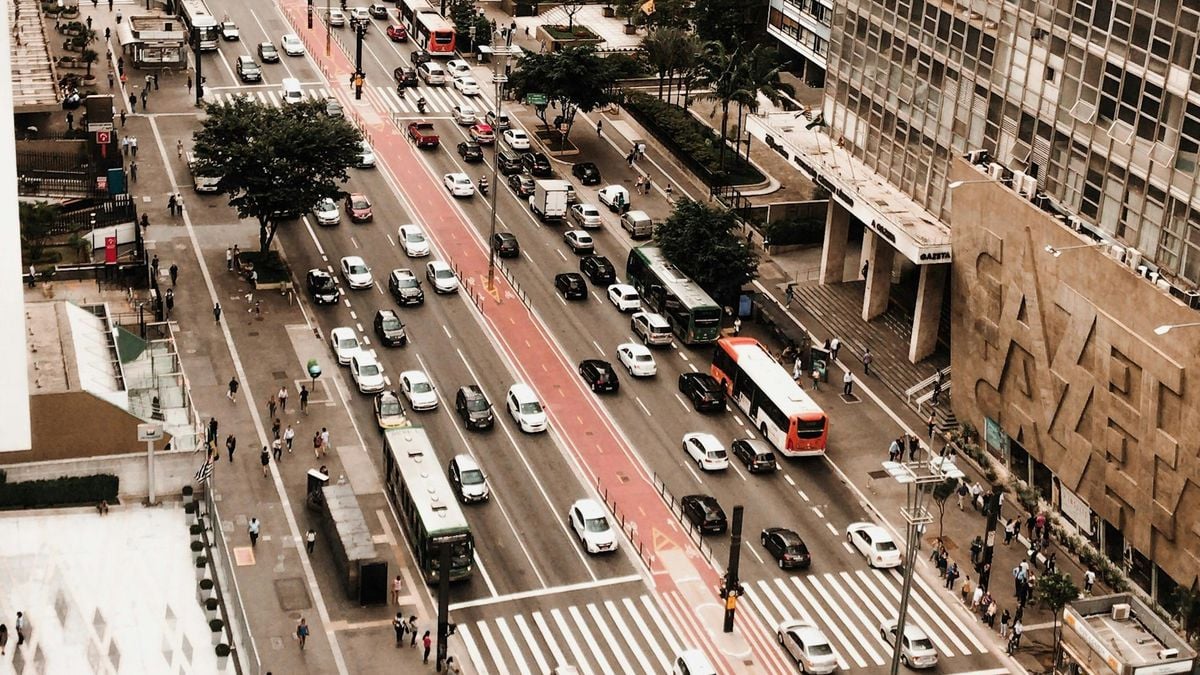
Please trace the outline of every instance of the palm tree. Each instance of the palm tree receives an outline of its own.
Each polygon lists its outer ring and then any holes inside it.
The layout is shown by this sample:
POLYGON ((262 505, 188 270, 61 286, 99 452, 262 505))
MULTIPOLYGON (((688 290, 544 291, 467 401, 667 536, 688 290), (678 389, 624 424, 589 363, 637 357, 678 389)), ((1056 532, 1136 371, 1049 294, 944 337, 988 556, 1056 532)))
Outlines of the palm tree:
POLYGON ((686 37, 682 30, 670 28, 653 31, 643 39, 641 45, 646 54, 648 61, 657 69, 659 80, 659 98, 663 98, 664 86, 667 82, 667 76, 675 70, 677 66, 679 52, 686 37))
POLYGON ((682 107, 686 112, 690 104, 691 89, 698 76, 698 71, 704 51, 704 42, 697 36, 690 32, 685 34, 684 39, 680 45, 677 54, 675 71, 681 79, 681 87, 682 107))
MULTIPOLYGON (((748 100, 748 94, 743 86, 744 77, 743 73, 744 61, 742 52, 744 45, 740 43, 731 53, 721 42, 711 41, 705 45, 704 55, 699 68, 698 84, 707 89, 698 96, 703 99, 717 102, 721 113, 721 145, 719 153, 719 166, 723 171, 728 129, 728 116, 730 105, 739 100, 748 100)), ((712 115, 716 114, 718 108, 714 108, 712 115)))
MULTIPOLYGON (((756 45, 746 56, 742 73, 744 77, 743 86, 746 96, 738 98, 738 130, 740 135, 744 132, 743 123, 743 112, 747 111, 751 114, 757 113, 760 106, 760 96, 777 105, 782 99, 783 94, 794 96, 794 87, 789 83, 781 82, 779 77, 781 70, 777 53, 773 47, 763 47, 756 45)), ((746 159, 749 160, 749 144, 747 144, 746 159)))

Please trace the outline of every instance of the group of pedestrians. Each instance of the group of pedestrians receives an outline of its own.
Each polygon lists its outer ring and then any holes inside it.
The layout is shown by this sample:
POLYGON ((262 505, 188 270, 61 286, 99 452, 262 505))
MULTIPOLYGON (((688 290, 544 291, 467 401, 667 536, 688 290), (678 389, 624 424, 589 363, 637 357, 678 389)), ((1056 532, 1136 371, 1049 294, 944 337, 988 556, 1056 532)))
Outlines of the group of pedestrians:
POLYGON ((889 461, 894 462, 901 462, 907 453, 909 461, 915 461, 920 449, 920 442, 916 435, 905 433, 895 439, 889 444, 888 457, 889 461))
MULTIPOLYGON (((411 648, 416 648, 418 639, 419 630, 415 614, 404 620, 402 612, 397 612, 392 621, 395 637, 395 648, 401 648, 407 635, 409 638, 409 644, 411 648)), ((420 638, 423 648, 423 663, 428 663, 432 647, 432 638, 430 630, 425 630, 420 638)), ((446 663, 448 671, 452 673, 460 672, 457 665, 452 657, 448 657, 446 663)))

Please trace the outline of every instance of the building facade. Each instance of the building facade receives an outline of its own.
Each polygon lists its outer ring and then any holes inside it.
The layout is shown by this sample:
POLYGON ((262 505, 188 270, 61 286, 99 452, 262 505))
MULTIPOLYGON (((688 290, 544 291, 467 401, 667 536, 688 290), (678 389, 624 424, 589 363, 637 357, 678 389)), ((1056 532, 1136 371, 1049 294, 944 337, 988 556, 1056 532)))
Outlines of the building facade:
POLYGON ((769 0, 767 32, 786 48, 782 53, 792 52, 798 59, 798 65, 802 66, 804 81, 813 86, 822 86, 824 82, 830 36, 831 21, 834 15, 832 0, 769 0))

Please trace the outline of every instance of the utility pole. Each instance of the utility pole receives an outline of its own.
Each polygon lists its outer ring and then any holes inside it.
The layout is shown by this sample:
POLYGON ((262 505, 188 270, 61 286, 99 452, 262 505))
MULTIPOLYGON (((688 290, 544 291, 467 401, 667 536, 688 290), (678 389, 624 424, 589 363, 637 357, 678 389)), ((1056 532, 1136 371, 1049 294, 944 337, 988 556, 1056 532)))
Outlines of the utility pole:
POLYGON ((313 28, 314 12, 314 0, 307 0, 307 28, 311 30, 313 28))
POLYGON ((355 96, 356 100, 361 100, 362 96, 363 83, 365 75, 362 66, 363 42, 365 36, 366 28, 366 24, 360 21, 355 23, 354 27, 356 36, 356 55, 354 81, 355 89, 355 96))
POLYGON ((326 32, 326 37, 325 54, 327 57, 331 55, 331 13, 330 0, 326 0, 325 14, 326 32))
POLYGON ((741 536, 744 509, 742 505, 735 505, 733 509, 733 516, 731 528, 731 546, 729 556, 729 561, 721 595, 725 602, 723 632, 730 633, 734 630, 735 617, 737 598, 742 594, 743 590, 738 577, 739 571, 741 536))
MULTIPOLYGON (((489 291, 495 290, 494 277, 496 262, 496 249, 493 243, 497 222, 497 200, 499 189, 499 185, 497 181, 499 161, 499 153, 495 151, 491 168, 490 219, 490 226, 488 243, 489 255, 487 282, 487 287, 489 291)), ((502 104, 505 93, 505 88, 508 78, 508 58, 513 53, 510 47, 498 45, 494 43, 492 48, 493 70, 493 79, 496 107, 496 116, 497 122, 502 114, 502 104)), ((499 129, 493 129, 493 134, 498 135, 499 129)), ((499 144, 501 140, 497 139, 493 142, 499 144)))

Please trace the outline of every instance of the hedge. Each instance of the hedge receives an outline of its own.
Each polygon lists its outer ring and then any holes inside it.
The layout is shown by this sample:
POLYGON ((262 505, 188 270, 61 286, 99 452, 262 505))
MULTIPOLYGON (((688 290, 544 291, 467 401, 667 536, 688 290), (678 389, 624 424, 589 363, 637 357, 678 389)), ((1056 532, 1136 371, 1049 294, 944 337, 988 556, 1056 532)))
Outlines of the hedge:
POLYGON ((720 137, 718 132, 696 119, 682 108, 641 92, 627 92, 624 105, 628 111, 660 142, 681 158, 707 183, 712 186, 753 184, 763 182, 765 178, 758 170, 737 156, 733 148, 727 147, 725 151, 725 171, 720 171, 720 137))
POLYGON ((94 505, 103 500, 112 504, 117 502, 119 479, 113 475, 93 475, 91 476, 58 478, 54 479, 0 484, 0 508, 40 508, 83 504, 94 505))
POLYGON ((764 236, 771 245, 796 245, 821 244, 824 238, 825 222, 809 219, 789 219, 769 223, 764 230, 764 236))
POLYGON ((241 262, 253 264, 254 269, 257 273, 257 280, 259 284, 286 282, 290 277, 288 267, 276 251, 270 250, 263 254, 258 251, 243 251, 238 255, 241 262))

